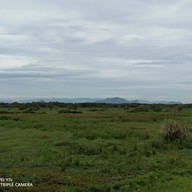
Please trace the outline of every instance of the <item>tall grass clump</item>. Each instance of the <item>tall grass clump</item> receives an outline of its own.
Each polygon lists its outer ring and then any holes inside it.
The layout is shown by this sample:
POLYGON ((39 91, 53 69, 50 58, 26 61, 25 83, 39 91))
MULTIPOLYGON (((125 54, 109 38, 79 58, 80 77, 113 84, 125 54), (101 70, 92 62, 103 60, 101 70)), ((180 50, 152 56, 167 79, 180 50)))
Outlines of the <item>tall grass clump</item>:
POLYGON ((185 139, 188 135, 188 126, 184 124, 178 123, 177 121, 173 120, 168 120, 162 125, 161 130, 161 131, 164 141, 169 142, 181 141, 185 139))

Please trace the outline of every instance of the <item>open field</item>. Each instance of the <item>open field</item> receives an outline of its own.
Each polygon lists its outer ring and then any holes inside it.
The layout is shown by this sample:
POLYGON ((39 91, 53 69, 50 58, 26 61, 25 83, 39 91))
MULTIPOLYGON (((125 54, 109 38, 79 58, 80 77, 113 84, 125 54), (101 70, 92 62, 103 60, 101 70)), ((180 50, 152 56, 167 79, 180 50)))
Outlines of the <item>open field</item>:
POLYGON ((168 143, 164 142, 160 132, 161 126, 166 119, 175 119, 184 124, 192 125, 192 108, 188 107, 178 111, 178 106, 163 106, 162 110, 143 110, 142 107, 126 107, 122 105, 117 107, 112 106, 102 107, 80 107, 77 109, 69 109, 65 107, 52 106, 50 107, 41 107, 37 109, 23 109, 15 107, 1 107, 0 110, 0 177, 5 178, 11 178, 16 182, 32 182, 34 186, 31 188, 0 188, 1 192, 8 191, 63 192, 130 192, 139 191, 146 192, 192 192, 192 139, 190 130, 188 138, 180 142, 168 143))

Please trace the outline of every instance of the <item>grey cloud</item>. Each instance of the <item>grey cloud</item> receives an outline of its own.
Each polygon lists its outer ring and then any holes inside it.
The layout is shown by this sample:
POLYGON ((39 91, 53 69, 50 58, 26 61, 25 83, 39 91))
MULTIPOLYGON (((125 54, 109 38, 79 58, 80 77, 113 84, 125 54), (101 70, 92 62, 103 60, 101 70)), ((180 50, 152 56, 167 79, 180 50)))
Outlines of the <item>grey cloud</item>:
POLYGON ((105 1, 81 0, 72 1, 66 0, 43 0, 20 0, 16 1, 10 0, 0 0, 1 5, 0 10, 0 38, 1 42, 0 47, 0 55, 8 55, 10 58, 15 57, 23 57, 27 58, 27 65, 20 67, 5 69, 0 65, 0 79, 4 84, 0 83, 5 96, 11 93, 15 95, 21 94, 26 95, 42 96, 45 91, 45 95, 60 96, 68 96, 72 97, 77 96, 114 96, 118 91, 118 96, 129 97, 138 97, 142 99, 149 98, 151 93, 151 99, 162 98, 178 100, 189 101, 189 82, 191 82, 191 75, 192 70, 191 63, 192 56, 191 52, 192 28, 192 24, 190 20, 192 3, 188 0, 181 1, 165 0, 159 2, 154 0, 147 1, 139 0, 132 1, 122 0, 105 1), (15 80, 22 88, 20 92, 12 87, 15 80), (174 94, 182 90, 187 95, 181 94, 174 94), (62 91, 62 83, 67 92, 62 91), (168 93, 170 87, 173 94, 168 93), (26 79, 26 85, 22 80, 26 79), (31 89, 27 88, 29 84, 31 89), (68 82, 67 86, 64 82, 68 82), (44 87, 43 91, 40 90, 44 87))

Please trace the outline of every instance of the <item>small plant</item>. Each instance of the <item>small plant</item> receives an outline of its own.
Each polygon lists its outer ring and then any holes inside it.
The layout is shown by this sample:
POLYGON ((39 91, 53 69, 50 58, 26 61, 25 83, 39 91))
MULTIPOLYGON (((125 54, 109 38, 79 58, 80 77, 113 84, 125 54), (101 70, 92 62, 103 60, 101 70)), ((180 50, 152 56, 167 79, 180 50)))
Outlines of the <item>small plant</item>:
POLYGON ((80 165, 80 163, 79 159, 77 159, 74 161, 74 165, 77 167, 81 166, 80 165))
POLYGON ((135 144, 132 150, 133 151, 137 151, 138 149, 137 144, 135 144))
POLYGON ((184 111, 182 110, 184 109, 183 105, 178 105, 176 109, 178 112, 184 111))
POLYGON ((21 158, 22 163, 23 162, 25 161, 25 157, 23 155, 21 158))
POLYGON ((163 124, 161 129, 163 138, 166 142, 174 142, 180 140, 180 141, 185 139, 188 135, 188 127, 185 125, 179 123, 174 120, 169 120, 167 121, 163 124))

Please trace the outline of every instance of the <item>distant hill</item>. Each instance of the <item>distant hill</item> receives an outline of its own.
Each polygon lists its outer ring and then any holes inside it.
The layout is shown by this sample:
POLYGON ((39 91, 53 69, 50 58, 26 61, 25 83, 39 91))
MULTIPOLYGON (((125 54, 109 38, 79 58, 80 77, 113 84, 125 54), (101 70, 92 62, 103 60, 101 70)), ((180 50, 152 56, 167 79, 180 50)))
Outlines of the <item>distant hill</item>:
POLYGON ((101 103, 106 103, 111 104, 109 103, 114 104, 118 104, 129 103, 127 100, 119 97, 115 97, 111 98, 107 98, 102 100, 98 100, 94 102, 101 103))
POLYGON ((0 102, 11 103, 16 102, 23 103, 40 102, 54 102, 71 103, 99 103, 116 104, 132 103, 145 104, 182 104, 181 102, 167 101, 154 101, 140 100, 134 99, 136 100, 127 100, 123 98, 117 97, 112 97, 110 98, 103 99, 95 98, 42 98, 36 99, 38 98, 30 99, 0 99, 0 102))

